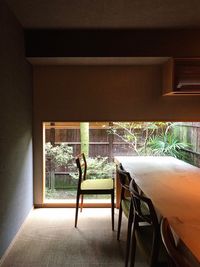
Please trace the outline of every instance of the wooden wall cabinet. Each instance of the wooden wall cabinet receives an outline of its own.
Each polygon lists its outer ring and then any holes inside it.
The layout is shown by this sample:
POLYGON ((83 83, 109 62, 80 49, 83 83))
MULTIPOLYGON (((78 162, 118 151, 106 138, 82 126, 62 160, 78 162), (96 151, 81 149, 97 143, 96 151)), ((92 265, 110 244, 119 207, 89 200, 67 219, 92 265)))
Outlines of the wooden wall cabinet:
POLYGON ((200 96, 200 58, 170 58, 163 66, 163 95, 194 95, 199 94, 200 96))

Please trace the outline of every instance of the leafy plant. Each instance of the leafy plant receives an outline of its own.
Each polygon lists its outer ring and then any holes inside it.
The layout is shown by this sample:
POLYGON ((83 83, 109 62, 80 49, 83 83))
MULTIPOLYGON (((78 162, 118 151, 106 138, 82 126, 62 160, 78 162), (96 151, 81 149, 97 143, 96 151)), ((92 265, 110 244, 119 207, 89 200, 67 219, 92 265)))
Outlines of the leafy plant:
MULTIPOLYGON (((45 148, 46 166, 46 183, 52 192, 52 194, 55 193, 55 172, 58 167, 64 167, 66 170, 66 167, 71 169, 72 165, 73 153, 73 148, 69 146, 66 144, 61 144, 56 146, 52 146, 50 142, 49 142, 45 144, 45 148)), ((47 196, 50 191, 49 192, 45 192, 47 196)))
POLYGON ((148 154, 151 154, 157 156, 172 156, 180 159, 184 159, 185 157, 185 153, 183 150, 189 147, 189 144, 181 142, 178 139, 173 133, 167 132, 166 133, 159 135, 152 136, 147 143, 148 154))
POLYGON ((73 148, 69 146, 66 144, 61 144, 56 146, 52 146, 50 142, 49 142, 45 144, 45 154, 47 159, 51 160, 51 164, 55 165, 54 166, 54 168, 61 166, 65 166, 71 159, 72 161, 73 155, 73 148))
POLYGON ((154 135, 156 134, 163 133, 171 127, 172 123, 170 122, 114 122, 111 124, 113 124, 108 131, 109 134, 113 134, 129 145, 129 147, 133 149, 133 153, 140 155, 146 154, 146 148, 148 140, 154 135))
POLYGON ((87 161, 87 177, 88 179, 97 178, 107 178, 112 177, 115 169, 115 165, 113 162, 109 163, 107 157, 103 157, 97 156, 99 157, 92 158, 88 158, 87 161))

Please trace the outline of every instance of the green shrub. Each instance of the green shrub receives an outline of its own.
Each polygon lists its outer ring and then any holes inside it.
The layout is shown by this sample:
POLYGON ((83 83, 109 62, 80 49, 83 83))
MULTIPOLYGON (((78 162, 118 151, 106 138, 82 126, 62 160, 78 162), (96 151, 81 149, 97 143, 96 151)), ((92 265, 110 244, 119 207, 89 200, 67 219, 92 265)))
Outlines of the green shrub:
POLYGON ((49 142, 45 144, 45 153, 46 159, 50 159, 52 164, 54 164, 55 168, 59 166, 66 166, 71 159, 72 161, 73 155, 73 149, 72 147, 67 145, 68 144, 61 144, 56 146, 52 146, 50 142, 49 142))
POLYGON ((185 158, 185 154, 184 149, 188 148, 189 146, 189 144, 182 142, 180 142, 176 136, 172 133, 168 132, 167 133, 153 136, 148 140, 147 145, 148 154, 151 154, 157 156, 172 156, 176 158, 183 159, 185 158))
POLYGON ((87 177, 88 179, 99 178, 108 178, 113 177, 113 176, 115 169, 115 165, 113 162, 109 163, 107 157, 103 157, 97 156, 99 157, 92 158, 88 158, 87 161, 87 177))

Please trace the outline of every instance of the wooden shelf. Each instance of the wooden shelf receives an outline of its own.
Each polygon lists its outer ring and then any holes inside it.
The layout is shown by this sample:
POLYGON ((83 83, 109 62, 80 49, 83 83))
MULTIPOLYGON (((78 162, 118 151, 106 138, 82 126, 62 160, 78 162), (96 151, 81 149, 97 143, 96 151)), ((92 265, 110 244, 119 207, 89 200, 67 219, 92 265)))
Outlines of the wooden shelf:
POLYGON ((163 95, 200 95, 200 58, 171 58, 164 64, 163 69, 163 95))

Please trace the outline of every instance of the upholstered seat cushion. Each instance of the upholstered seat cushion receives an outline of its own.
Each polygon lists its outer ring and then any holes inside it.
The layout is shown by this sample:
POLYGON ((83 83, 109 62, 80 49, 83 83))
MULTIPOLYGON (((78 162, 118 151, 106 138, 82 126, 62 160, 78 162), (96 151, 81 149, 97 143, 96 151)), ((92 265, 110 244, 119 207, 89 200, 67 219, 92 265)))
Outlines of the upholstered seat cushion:
POLYGON ((130 197, 126 197, 128 198, 122 199, 121 203, 123 212, 124 212, 124 214, 128 219, 130 207, 131 199, 130 197))
MULTIPOLYGON (((131 198, 129 197, 124 198, 126 199, 122 199, 121 206, 122 204, 122 209, 126 217, 128 218, 129 214, 130 204, 131 198)), ((145 204, 147 203, 141 202, 141 211, 143 215, 147 215, 149 214, 149 210, 147 205, 145 204)))
POLYGON ((100 190, 113 189, 114 183, 113 184, 113 179, 111 178, 107 178, 105 179, 90 179, 84 180, 81 184, 81 190, 100 190))

